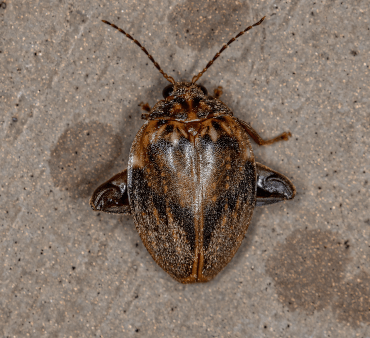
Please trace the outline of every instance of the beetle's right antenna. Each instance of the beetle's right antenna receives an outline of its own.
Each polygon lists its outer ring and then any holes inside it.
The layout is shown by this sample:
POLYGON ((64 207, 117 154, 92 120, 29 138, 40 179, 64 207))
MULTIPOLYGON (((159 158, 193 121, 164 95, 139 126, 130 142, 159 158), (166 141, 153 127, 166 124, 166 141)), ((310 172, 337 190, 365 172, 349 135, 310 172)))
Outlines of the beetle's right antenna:
POLYGON ((248 27, 244 30, 240 32, 227 43, 228 44, 223 45, 223 46, 220 50, 206 66, 200 73, 192 78, 192 82, 193 84, 199 80, 199 79, 214 62, 220 55, 224 50, 228 48, 229 45, 233 42, 239 37, 249 30, 256 26, 260 25, 262 23, 266 16, 264 16, 261 20, 251 26, 248 27))
POLYGON ((170 83, 174 84, 176 82, 175 81, 172 77, 167 75, 161 68, 159 65, 154 59, 148 52, 145 47, 144 47, 135 39, 129 34, 124 31, 120 28, 113 24, 107 21, 103 20, 102 21, 102 22, 113 27, 119 31, 123 34, 130 39, 141 48, 141 49, 148 57, 159 71, 170 83))

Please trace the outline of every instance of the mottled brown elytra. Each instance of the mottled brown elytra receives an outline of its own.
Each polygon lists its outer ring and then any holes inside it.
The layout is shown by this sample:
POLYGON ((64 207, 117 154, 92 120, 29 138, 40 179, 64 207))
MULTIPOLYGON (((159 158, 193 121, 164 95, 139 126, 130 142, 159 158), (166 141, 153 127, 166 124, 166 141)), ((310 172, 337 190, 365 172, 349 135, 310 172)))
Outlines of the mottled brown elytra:
POLYGON ((147 103, 139 105, 146 111, 142 116, 146 121, 135 137, 129 155, 128 167, 97 188, 89 202, 93 210, 132 215, 138 232, 145 246, 157 264, 176 280, 182 283, 207 282, 214 278, 228 263, 236 253, 246 233, 255 207, 294 198, 295 188, 287 177, 255 161, 249 136, 259 145, 267 145, 290 138, 290 132, 285 132, 273 139, 265 140, 247 123, 234 117, 232 112, 219 98, 222 93, 221 86, 216 89, 213 96, 208 94, 206 88, 195 83, 230 44, 253 27, 262 24, 263 19, 246 29, 227 42, 199 74, 193 77, 191 82, 177 82, 165 73, 141 44, 121 29, 106 21, 102 21, 115 28, 132 40, 143 50, 161 73, 171 84, 163 89, 164 100, 158 101, 152 109, 147 103))

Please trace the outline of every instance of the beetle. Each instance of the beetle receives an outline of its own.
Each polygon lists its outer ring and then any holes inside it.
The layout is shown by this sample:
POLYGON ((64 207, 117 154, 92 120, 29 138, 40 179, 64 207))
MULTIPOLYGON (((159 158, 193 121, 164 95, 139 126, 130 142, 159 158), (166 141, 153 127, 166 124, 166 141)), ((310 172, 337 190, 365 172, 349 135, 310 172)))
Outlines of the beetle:
POLYGON ((214 278, 229 262, 238 250, 249 226, 255 206, 260 206, 291 199, 295 196, 295 188, 287 177, 255 161, 249 137, 259 145, 267 145, 290 138, 291 132, 285 132, 271 140, 265 140, 247 123, 233 116, 232 112, 219 98, 223 90, 219 86, 211 97, 204 86, 195 83, 230 44, 253 27, 261 24, 265 17, 248 27, 226 43, 199 74, 193 77, 191 82, 181 81, 177 82, 165 73, 143 46, 129 34, 107 21, 102 21, 115 28, 132 40, 143 50, 161 73, 171 83, 163 89, 163 98, 151 108, 147 103, 139 105, 146 111, 142 116, 146 121, 137 134, 130 149, 128 167, 97 188, 90 199, 92 210, 120 214, 129 214, 133 216, 135 225, 143 243, 157 264, 178 282, 185 283, 207 282, 214 278))

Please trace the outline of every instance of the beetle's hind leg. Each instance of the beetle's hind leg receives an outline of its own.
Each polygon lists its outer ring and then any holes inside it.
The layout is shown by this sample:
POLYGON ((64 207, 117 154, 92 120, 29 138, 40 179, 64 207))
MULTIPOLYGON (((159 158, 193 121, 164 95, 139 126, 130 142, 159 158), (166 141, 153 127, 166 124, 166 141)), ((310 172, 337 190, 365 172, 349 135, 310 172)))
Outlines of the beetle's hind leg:
POLYGON ((286 141, 293 135, 288 131, 289 132, 284 132, 280 135, 272 139, 266 140, 262 139, 258 133, 251 127, 249 123, 246 122, 239 119, 238 120, 241 124, 245 130, 258 145, 268 145, 281 141, 286 141))
POLYGON ((101 211, 109 213, 130 214, 131 210, 129 204, 127 189, 127 169, 120 173, 117 174, 97 188, 94 192, 90 200, 90 205, 94 211, 101 211))

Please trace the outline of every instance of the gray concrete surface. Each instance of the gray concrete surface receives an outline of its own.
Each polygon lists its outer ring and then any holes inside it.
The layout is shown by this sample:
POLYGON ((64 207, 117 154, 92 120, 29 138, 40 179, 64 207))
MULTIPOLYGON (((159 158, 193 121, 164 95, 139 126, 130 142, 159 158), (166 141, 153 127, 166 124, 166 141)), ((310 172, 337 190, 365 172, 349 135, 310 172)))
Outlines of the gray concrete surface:
POLYGON ((370 240, 370 158, 370 75, 370 5, 368 0, 350 1, 145 1, 8 1, 0 7, 0 190, 0 294, 0 337, 370 337, 370 240), (259 20, 265 14, 266 21, 233 44, 199 81, 210 90, 220 85, 224 87, 222 99, 238 117, 247 121, 267 139, 289 129, 293 135, 290 140, 267 147, 253 146, 257 160, 290 177, 298 189, 296 198, 292 201, 256 209, 249 231, 240 249, 229 265, 211 282, 199 285, 180 285, 156 265, 141 242, 130 217, 95 213, 89 208, 88 197, 99 184, 126 167, 130 146, 136 133, 143 122, 138 104, 143 101, 153 105, 159 98, 166 81, 135 44, 99 20, 106 19, 125 29, 145 45, 166 72, 177 79, 189 79, 204 67, 222 44, 244 27, 259 20))

